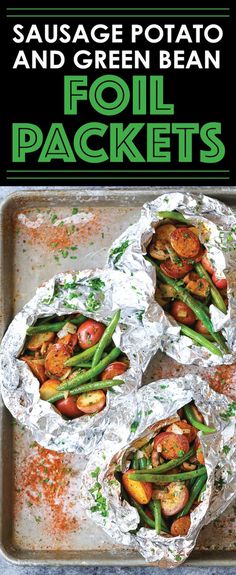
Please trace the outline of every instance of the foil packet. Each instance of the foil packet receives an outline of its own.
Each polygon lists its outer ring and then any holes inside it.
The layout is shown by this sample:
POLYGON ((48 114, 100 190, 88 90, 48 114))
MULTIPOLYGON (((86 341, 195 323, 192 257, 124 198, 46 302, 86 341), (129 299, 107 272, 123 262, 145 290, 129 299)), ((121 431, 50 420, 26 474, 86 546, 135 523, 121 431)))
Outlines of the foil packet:
POLYGON ((60 451, 90 454, 97 445, 109 423, 109 411, 116 396, 120 394, 127 394, 141 386, 142 374, 156 349, 158 333, 161 337, 163 326, 151 320, 153 304, 151 296, 153 289, 152 281, 142 270, 128 280, 122 272, 110 270, 87 270, 76 273, 62 273, 55 276, 37 290, 35 295, 15 317, 3 338, 0 350, 0 368, 2 397, 8 409, 17 420, 30 429, 35 440, 46 448, 60 451), (39 382, 25 362, 18 358, 24 348, 27 328, 33 325, 40 318, 46 318, 53 315, 62 316, 79 313, 107 324, 116 309, 121 309, 121 318, 113 337, 114 344, 129 357, 130 367, 122 376, 124 384, 107 392, 107 400, 105 408, 95 415, 85 415, 76 419, 67 420, 48 402, 40 399, 39 382))
POLYGON ((197 376, 189 375, 181 378, 161 380, 152 383, 124 397, 117 398, 109 413, 110 423, 99 446, 95 451, 82 475, 79 496, 82 505, 91 519, 104 530, 116 543, 134 548, 149 562, 154 562, 160 567, 169 568, 178 566, 185 561, 193 549, 198 535, 202 527, 217 517, 222 513, 235 497, 236 491, 236 451, 235 420, 236 406, 209 388, 206 382, 197 376), (191 524, 188 534, 184 537, 174 537, 168 534, 159 535, 152 529, 144 527, 138 529, 139 519, 137 510, 121 497, 121 485, 114 475, 117 468, 121 471, 127 470, 127 456, 152 438, 162 426, 176 421, 177 410, 194 399, 195 404, 204 416, 206 424, 217 429, 214 433, 208 434, 198 433, 202 445, 207 473, 207 484, 200 503, 191 513, 191 524))
POLYGON ((161 195, 151 202, 144 204, 139 221, 127 229, 113 244, 108 254, 107 267, 120 270, 129 276, 136 272, 141 270, 145 271, 156 285, 155 267, 149 262, 144 259, 149 244, 156 227, 163 220, 158 216, 158 212, 171 211, 176 210, 182 214, 198 229, 200 241, 207 246, 208 254, 216 269, 218 277, 226 277, 228 282, 228 307, 227 314, 222 313, 215 305, 210 304, 210 317, 215 331, 221 331, 226 341, 230 353, 224 353, 222 357, 213 354, 205 348, 194 344, 190 338, 180 334, 180 327, 170 315, 164 312, 160 305, 156 303, 156 321, 162 322, 167 320, 168 328, 163 330, 164 336, 161 342, 161 350, 181 364, 200 364, 206 366, 211 365, 230 364, 236 361, 236 219, 231 209, 219 201, 201 194, 195 195, 188 193, 172 192, 161 195))

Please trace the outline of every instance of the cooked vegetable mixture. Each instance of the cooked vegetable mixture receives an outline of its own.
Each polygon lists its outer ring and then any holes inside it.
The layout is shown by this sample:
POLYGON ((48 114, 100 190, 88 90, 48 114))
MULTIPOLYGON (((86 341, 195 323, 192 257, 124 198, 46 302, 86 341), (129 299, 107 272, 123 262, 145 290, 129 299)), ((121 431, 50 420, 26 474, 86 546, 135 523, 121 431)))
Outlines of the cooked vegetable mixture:
POLYGON ((222 352, 229 353, 225 340, 220 332, 215 332, 210 318, 209 307, 212 302, 222 313, 227 313, 227 282, 225 278, 218 278, 217 274, 208 258, 207 249, 200 242, 197 229, 178 211, 167 212, 157 214, 164 219, 156 229, 148 248, 148 256, 144 256, 156 267, 157 283, 156 300, 165 310, 169 312, 180 325, 182 334, 191 338, 194 342, 207 348, 212 353, 222 357, 222 352), (217 343, 218 347, 213 342, 217 343))
POLYGON ((25 349, 19 359, 25 361, 40 383, 40 399, 53 403, 56 409, 64 416, 71 419, 88 414, 94 414, 99 412, 106 406, 106 390, 124 382, 115 378, 125 372, 129 366, 127 357, 122 354, 121 350, 113 345, 112 337, 120 318, 120 309, 114 314, 107 328, 103 323, 85 317, 81 314, 63 318, 50 317, 45 324, 43 320, 39 320, 35 326, 28 328, 25 349))
POLYGON ((118 476, 122 486, 122 498, 126 500, 137 509, 140 519, 140 526, 152 528, 159 534, 167 533, 173 536, 184 536, 188 533, 191 523, 191 511, 200 503, 202 493, 206 487, 207 475, 202 448, 198 435, 199 429, 204 433, 211 433, 216 430, 204 425, 204 420, 201 414, 194 404, 189 404, 179 411, 175 422, 166 425, 160 429, 155 437, 131 454, 132 459, 126 462, 130 465, 128 470, 118 476))

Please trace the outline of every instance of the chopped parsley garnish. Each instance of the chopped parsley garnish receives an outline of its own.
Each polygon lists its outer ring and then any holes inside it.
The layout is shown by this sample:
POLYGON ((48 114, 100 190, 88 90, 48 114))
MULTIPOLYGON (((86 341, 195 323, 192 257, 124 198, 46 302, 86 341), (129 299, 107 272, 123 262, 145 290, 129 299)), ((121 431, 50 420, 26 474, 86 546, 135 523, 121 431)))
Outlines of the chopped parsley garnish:
POLYGON ((137 415, 138 417, 138 419, 134 420, 131 424, 130 429, 131 433, 135 433, 140 423, 140 419, 142 414, 142 411, 139 411, 137 415))
POLYGON ((105 286, 105 283, 99 278, 94 278, 92 279, 91 279, 87 282, 90 288, 94 290, 94 291, 98 291, 102 290, 105 286))
POLYGON ((223 452, 227 455, 230 451, 230 447, 228 445, 224 445, 223 448, 223 452))
POLYGON ((89 491, 93 497, 95 504, 90 509, 91 512, 99 512, 102 517, 106 517, 109 515, 107 502, 106 498, 102 495, 101 490, 102 486, 100 482, 98 481, 98 477, 100 470, 98 466, 92 473, 91 471, 91 477, 95 478, 96 480, 92 488, 89 489, 89 491))
POLYGON ((110 257, 113 259, 115 264, 119 261, 128 247, 130 242, 127 240, 125 240, 121 245, 111 250, 110 251, 110 257))
POLYGON ((88 296, 85 303, 87 311, 91 312, 96 311, 101 307, 101 302, 96 299, 93 292, 91 292, 88 296))
POLYGON ((76 215, 78 212, 78 208, 74 208, 76 207, 72 208, 71 214, 74 215, 76 215))
POLYGON ((225 412, 221 412, 220 415, 221 418, 226 421, 230 418, 236 414, 236 402, 232 402, 229 406, 227 410, 225 412))
POLYGON ((58 218, 57 214, 53 213, 55 214, 52 214, 51 218, 51 222, 53 225, 58 218))

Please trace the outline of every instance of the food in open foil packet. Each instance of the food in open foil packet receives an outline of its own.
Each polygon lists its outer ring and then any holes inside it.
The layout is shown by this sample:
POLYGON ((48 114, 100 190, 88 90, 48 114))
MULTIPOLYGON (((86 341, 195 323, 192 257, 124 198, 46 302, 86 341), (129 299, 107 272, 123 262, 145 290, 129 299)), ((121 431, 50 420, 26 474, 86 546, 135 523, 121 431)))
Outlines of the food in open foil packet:
POLYGON ((235 404, 209 389, 206 382, 198 378, 197 386, 193 384, 193 375, 177 379, 161 380, 152 383, 123 398, 118 397, 110 412, 110 424, 99 446, 95 451, 83 474, 80 489, 80 498, 90 517, 99 525, 118 543, 130 546, 139 551, 148 562, 156 562, 161 567, 175 567, 186 560, 193 548, 201 528, 222 513, 235 497, 236 479, 236 465, 235 404))
POLYGON ((39 288, 34 296, 15 317, 3 338, 0 350, 1 362, 1 385, 3 400, 14 417, 29 428, 37 442, 50 449, 89 454, 98 443, 109 421, 108 415, 110 407, 117 394, 127 394, 141 385, 142 373, 156 349, 157 333, 161 335, 163 326, 151 321, 153 303, 151 296, 153 288, 152 282, 145 272, 139 272, 128 281, 122 272, 110 270, 86 270, 76 273, 58 274, 39 288))
POLYGON ((231 209, 215 199, 202 195, 176 192, 162 195, 152 202, 144 205, 141 214, 140 220, 123 233, 114 243, 109 253, 108 266, 121 270, 129 275, 139 270, 145 270, 152 279, 155 285, 156 315, 160 322, 167 318, 168 322, 161 345, 162 350, 177 361, 184 364, 201 363, 205 365, 230 364, 236 360, 236 307, 235 288, 236 266, 236 219, 231 209))

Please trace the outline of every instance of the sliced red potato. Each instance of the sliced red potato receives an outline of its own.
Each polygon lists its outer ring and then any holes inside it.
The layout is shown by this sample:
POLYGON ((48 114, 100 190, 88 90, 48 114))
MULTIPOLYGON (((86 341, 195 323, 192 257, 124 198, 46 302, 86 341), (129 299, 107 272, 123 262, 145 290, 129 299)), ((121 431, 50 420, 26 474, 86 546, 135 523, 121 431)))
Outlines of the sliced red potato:
POLYGON ((194 427, 184 420, 181 420, 168 426, 166 429, 167 432, 172 432, 176 434, 180 434, 180 435, 184 434, 187 438, 190 444, 197 436, 197 431, 194 427))
POLYGON ((197 236, 193 232, 189 230, 190 229, 185 227, 181 227, 174 230, 170 236, 170 242, 172 247, 179 256, 183 258, 194 258, 199 253, 201 245, 197 236))
POLYGON ((126 362, 120 361, 115 361, 108 365, 104 370, 101 375, 101 380, 110 380, 124 373, 128 368, 129 367, 126 362))
POLYGON ((57 379, 48 379, 48 380, 44 382, 40 388, 40 396, 42 400, 48 400, 52 397, 57 393, 57 388, 60 383, 57 379))
POLYGON ((189 492, 187 487, 184 482, 174 482, 170 483, 162 489, 155 489, 153 493, 153 499, 159 499, 161 504, 161 508, 163 515, 167 517, 175 515, 180 512, 184 508, 188 501, 189 497, 189 492))
POLYGON ((122 478, 122 483, 128 494, 138 503, 142 505, 145 505, 149 503, 152 497, 153 488, 151 483, 145 482, 141 482, 132 480, 132 474, 135 473, 135 470, 128 470, 127 472, 123 473, 122 478))
POLYGON ((33 374, 36 376, 40 383, 44 383, 46 381, 47 377, 45 371, 44 362, 45 364, 44 359, 33 359, 29 356, 22 356, 20 359, 26 362, 27 364, 30 368, 33 374))
POLYGON ((83 349, 87 349, 93 346, 98 343, 102 336, 106 328, 106 326, 100 322, 98 322, 92 319, 88 319, 78 328, 77 333, 78 340, 79 346, 83 349))
POLYGON ((214 273, 214 269, 209 259, 206 254, 202 257, 202 258, 201 262, 203 266, 210 275, 212 275, 214 273))
POLYGON ((190 528, 191 524, 191 520, 189 515, 185 515, 185 516, 179 518, 173 521, 170 531, 172 536, 186 536, 190 528))
POLYGON ((210 336, 210 334, 206 327, 205 326, 202 322, 201 320, 197 320, 194 327, 195 331, 201 334, 207 336, 205 335, 210 336))
POLYGON ((214 272, 212 276, 212 280, 215 285, 218 289, 226 289, 227 287, 227 280, 224 278, 218 278, 216 272, 214 272))
POLYGON ((205 461, 203 452, 202 447, 200 441, 198 437, 196 437, 194 445, 196 450, 196 454, 197 460, 201 465, 204 465, 205 463, 205 461))
POLYGON ((160 269, 169 277, 175 279, 180 279, 185 276, 188 272, 192 270, 193 266, 193 265, 183 261, 184 260, 180 260, 176 263, 173 263, 170 258, 168 260, 161 264, 160 265, 160 269))
POLYGON ((103 390, 96 390, 88 392, 79 395, 77 401, 77 407, 81 412, 89 414, 100 412, 104 407, 106 403, 106 395, 103 390))
POLYGON ((65 367, 64 364, 71 356, 71 352, 70 348, 62 343, 58 342, 52 346, 45 359, 45 368, 48 374, 53 375, 60 378, 67 374, 68 370, 68 367, 65 367))
POLYGON ((162 432, 154 438, 153 449, 162 455, 163 458, 169 460, 178 458, 182 456, 189 451, 189 441, 185 435, 181 435, 171 432, 162 432))
POLYGON ((177 300, 171 304, 170 311, 171 315, 179 322, 185 325, 191 326, 196 320, 196 317, 194 313, 189 307, 188 305, 181 301, 177 300))
POLYGON ((54 404, 56 408, 60 411, 61 414, 66 416, 70 418, 75 418, 79 417, 84 414, 78 408, 76 403, 77 403, 78 396, 68 396, 67 398, 59 400, 54 404))
POLYGON ((48 343, 53 341, 55 337, 55 333, 49 331, 49 332, 34 334, 36 335, 31 336, 26 345, 26 349, 28 349, 32 351, 35 351, 40 349, 44 343, 48 343))

